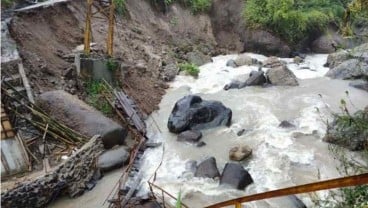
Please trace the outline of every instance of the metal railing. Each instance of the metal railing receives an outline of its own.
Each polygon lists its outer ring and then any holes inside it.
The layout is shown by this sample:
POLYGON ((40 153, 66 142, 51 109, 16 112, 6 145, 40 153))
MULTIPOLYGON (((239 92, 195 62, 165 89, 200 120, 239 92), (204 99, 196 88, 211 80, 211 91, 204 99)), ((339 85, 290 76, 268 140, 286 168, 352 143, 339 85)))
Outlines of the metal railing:
POLYGON ((242 203, 260 200, 290 195, 297 194, 312 192, 317 191, 337 188, 341 188, 351 186, 356 186, 361 185, 368 184, 368 173, 353 176, 345 177, 329 180, 313 183, 302 185, 281 189, 262 193, 251 195, 230 200, 211 205, 206 208, 217 208, 234 205, 237 208, 242 208, 242 203))

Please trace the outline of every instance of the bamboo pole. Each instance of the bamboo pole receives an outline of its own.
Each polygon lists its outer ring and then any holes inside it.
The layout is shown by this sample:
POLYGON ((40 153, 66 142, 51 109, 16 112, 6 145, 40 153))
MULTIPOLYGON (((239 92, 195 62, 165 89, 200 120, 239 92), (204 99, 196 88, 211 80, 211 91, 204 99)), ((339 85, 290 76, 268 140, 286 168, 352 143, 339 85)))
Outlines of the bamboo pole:
POLYGON ((109 19, 108 37, 107 40, 107 53, 109 57, 112 57, 113 55, 113 45, 114 33, 115 15, 115 0, 110 0, 110 4, 109 19))
POLYGON ((91 34, 91 26, 92 8, 93 0, 87 0, 87 6, 86 21, 84 35, 84 51, 85 55, 89 55, 90 53, 91 34))

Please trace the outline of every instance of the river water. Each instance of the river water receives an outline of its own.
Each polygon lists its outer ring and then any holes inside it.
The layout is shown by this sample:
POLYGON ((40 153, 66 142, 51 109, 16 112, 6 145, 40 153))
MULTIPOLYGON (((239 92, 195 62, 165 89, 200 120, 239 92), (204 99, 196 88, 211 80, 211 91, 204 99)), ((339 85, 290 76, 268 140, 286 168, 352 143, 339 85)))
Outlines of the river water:
MULTIPOLYGON (((307 56, 304 63, 300 65, 292 63, 292 59, 283 59, 298 78, 300 86, 294 87, 281 86, 263 87, 255 86, 241 89, 223 90, 224 85, 234 79, 245 80, 251 70, 257 70, 257 66, 244 66, 236 68, 227 67, 226 62, 237 55, 230 55, 214 57, 212 62, 200 67, 201 71, 197 79, 183 75, 177 76, 160 103, 160 110, 153 113, 147 122, 149 129, 149 135, 153 142, 162 142, 163 146, 153 149, 148 149, 143 157, 142 166, 145 181, 149 180, 158 167, 155 183, 176 197, 180 191, 184 202, 191 207, 201 207, 225 200, 250 194, 338 177, 339 173, 336 170, 337 163, 329 153, 327 144, 321 141, 326 129, 326 120, 331 119, 330 115, 331 111, 339 112, 339 103, 342 98, 348 100, 349 108, 353 111, 361 109, 368 104, 368 97, 365 91, 349 87, 348 81, 334 80, 324 77, 329 68, 322 67, 328 56, 316 54, 307 56), (169 132, 167 126, 168 117, 176 101, 188 94, 198 94, 204 99, 220 101, 233 111, 232 125, 228 127, 220 127, 202 131, 203 136, 202 140, 208 145, 199 148, 189 144, 177 142, 176 135, 169 132), (211 156, 215 157, 220 173, 228 161, 228 154, 231 147, 245 144, 253 148, 253 156, 240 163, 249 171, 255 182, 243 191, 235 190, 219 186, 219 180, 197 178, 185 169, 185 164, 191 160, 201 161, 211 156), (284 120, 290 121, 297 126, 291 129, 284 129, 277 126, 284 120), (242 136, 237 136, 237 132, 242 129, 247 129, 242 136), (348 99, 345 91, 349 92, 348 99), (310 69, 301 69, 307 66, 310 69)), ((248 203, 246 207, 294 207, 287 198, 280 198, 248 203)), ((311 207, 313 202, 309 194, 297 195, 306 204, 311 207)), ((141 195, 147 193, 148 187, 146 182, 142 182, 141 195)), ((248 54, 263 62, 267 57, 255 54, 248 54)), ((327 192, 318 192, 318 197, 324 197, 327 192)))

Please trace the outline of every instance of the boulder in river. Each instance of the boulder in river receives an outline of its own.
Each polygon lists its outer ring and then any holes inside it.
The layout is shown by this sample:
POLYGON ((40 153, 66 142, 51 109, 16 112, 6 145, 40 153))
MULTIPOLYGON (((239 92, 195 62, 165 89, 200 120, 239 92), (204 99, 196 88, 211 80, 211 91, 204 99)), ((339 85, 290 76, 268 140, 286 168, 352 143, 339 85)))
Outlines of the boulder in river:
POLYGON ((237 66, 237 65, 233 59, 231 59, 227 61, 226 66, 236 68, 237 66))
POLYGON ((202 137, 202 133, 200 131, 192 130, 189 130, 182 132, 178 135, 177 140, 179 141, 183 141, 187 142, 194 143, 198 142, 201 138, 202 137))
POLYGON ((285 62, 281 60, 278 57, 272 56, 268 58, 263 62, 263 67, 269 68, 273 68, 286 65, 286 62, 285 62))
POLYGON ((217 126, 224 125, 229 126, 231 123, 232 113, 231 109, 224 106, 221 102, 215 101, 208 101, 204 100, 200 97, 195 95, 189 95, 184 97, 177 101, 170 115, 168 122, 168 127, 171 132, 175 133, 179 133, 188 130, 198 130, 212 128, 217 126))
POLYGON ((253 70, 249 75, 249 78, 244 82, 236 81, 232 81, 231 83, 224 86, 224 90, 235 89, 239 89, 243 88, 247 86, 257 86, 255 85, 261 86, 267 83, 267 80, 265 74, 262 70, 257 71, 253 70))
POLYGON ((279 125, 280 128, 293 128, 296 126, 290 122, 286 120, 283 120, 279 125))
POLYGON ((121 166, 127 161, 129 157, 129 153, 126 146, 119 146, 119 147, 108 150, 107 150, 100 155, 97 159, 97 163, 96 166, 102 170, 105 171, 111 170, 115 168, 117 168, 121 166))
POLYGON ((246 54, 241 54, 239 55, 238 55, 234 61, 237 66, 241 66, 246 65, 250 66, 250 65, 258 63, 257 62, 257 60, 253 58, 246 54))
POLYGON ((368 59, 367 61, 363 61, 358 59, 350 59, 348 60, 343 62, 337 66, 331 69, 327 72, 326 76, 337 79, 368 79, 368 59))
POLYGON ((124 144, 125 137, 127 136, 127 130, 123 128, 118 124, 101 113, 77 98, 77 97, 61 90, 59 90, 46 92, 41 94, 36 101, 36 104, 44 110, 49 115, 54 119, 64 124, 70 128, 88 137, 92 137, 95 135, 100 135, 102 139, 105 148, 108 149, 116 145, 120 145, 124 144))
POLYGON ((248 172, 248 171, 243 168, 240 164, 231 163, 227 163, 224 169, 220 179, 220 184, 225 184, 237 189, 242 190, 247 186, 254 182, 251 176, 248 172))
POLYGON ((195 172, 195 177, 213 178, 221 176, 220 175, 217 166, 215 157, 210 157, 199 164, 195 172))
POLYGON ((287 86, 295 86, 299 85, 297 78, 292 71, 285 66, 280 66, 278 67, 269 69, 266 74, 270 83, 274 85, 287 86))
POLYGON ((364 90, 368 92, 368 81, 360 80, 355 80, 351 82, 350 81, 349 86, 350 86, 354 87, 358 89, 364 90))
POLYGON ((229 159, 235 161, 241 161, 247 158, 252 155, 252 150, 249 146, 245 145, 241 146, 237 146, 230 149, 229 154, 229 159))

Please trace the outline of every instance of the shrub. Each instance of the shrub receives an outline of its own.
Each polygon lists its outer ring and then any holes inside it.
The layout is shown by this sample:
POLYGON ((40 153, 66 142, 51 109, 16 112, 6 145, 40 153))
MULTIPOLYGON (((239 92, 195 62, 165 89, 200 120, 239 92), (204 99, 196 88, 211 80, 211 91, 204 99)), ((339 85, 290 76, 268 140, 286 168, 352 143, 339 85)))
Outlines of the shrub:
POLYGON ((199 67, 196 65, 192 63, 181 63, 183 64, 179 64, 180 71, 184 71, 188 74, 194 77, 198 77, 198 75, 200 71, 199 67))
POLYGON ((289 42, 296 43, 302 40, 305 36, 314 32, 324 30, 327 25, 332 22, 340 22, 344 11, 343 3, 338 0, 248 0, 245 8, 243 14, 249 27, 260 27, 269 29, 276 33, 289 42))
POLYGON ((86 101, 87 103, 103 113, 105 115, 111 118, 113 110, 109 103, 108 102, 104 97, 105 89, 102 82, 98 81, 91 80, 86 83, 86 90, 87 96, 86 101))

